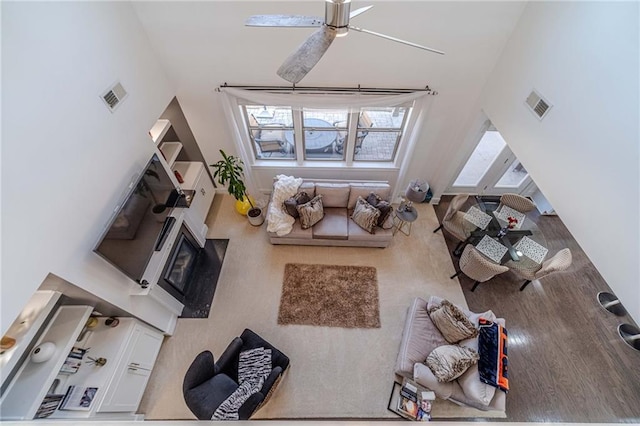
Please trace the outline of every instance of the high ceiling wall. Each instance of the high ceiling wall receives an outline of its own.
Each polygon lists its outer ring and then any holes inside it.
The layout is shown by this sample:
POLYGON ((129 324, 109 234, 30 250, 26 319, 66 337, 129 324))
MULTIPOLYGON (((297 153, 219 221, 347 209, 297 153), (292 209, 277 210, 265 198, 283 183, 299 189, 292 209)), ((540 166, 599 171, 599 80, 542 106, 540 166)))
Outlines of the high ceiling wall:
MULTIPOLYGON (((426 178, 437 192, 446 187, 451 177, 440 165, 451 163, 465 130, 465 124, 478 112, 477 101, 483 86, 499 56, 525 5, 517 2, 453 2, 377 1, 352 3, 352 10, 373 3, 374 8, 352 20, 355 25, 443 50, 447 55, 442 56, 353 31, 347 37, 337 39, 317 65, 298 85, 313 86, 423 88, 428 85, 440 93, 433 100, 427 121, 406 174, 407 179, 426 178)), ((247 85, 289 85, 275 74, 283 60, 314 30, 297 28, 251 28, 243 26, 245 19, 252 14, 298 14, 324 16, 324 1, 318 0, 295 2, 239 1, 191 2, 135 2, 137 13, 165 70, 177 87, 177 96, 208 163, 218 161, 219 149, 235 153, 215 88, 224 83, 247 85)), ((270 182, 264 182, 261 187, 270 187, 270 182)))

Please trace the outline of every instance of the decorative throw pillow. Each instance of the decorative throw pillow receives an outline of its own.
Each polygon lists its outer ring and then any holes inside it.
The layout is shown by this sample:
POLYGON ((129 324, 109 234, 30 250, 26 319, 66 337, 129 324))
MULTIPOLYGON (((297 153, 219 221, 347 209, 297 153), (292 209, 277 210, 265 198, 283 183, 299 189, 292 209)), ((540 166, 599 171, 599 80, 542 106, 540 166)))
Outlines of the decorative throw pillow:
POLYGON ((381 212, 379 210, 372 206, 365 200, 361 197, 358 197, 355 207, 354 211, 351 217, 355 223, 368 232, 372 234, 375 233, 373 229, 376 225, 381 212))
POLYGON ((428 311, 431 320, 441 333, 446 341, 453 344, 478 335, 478 330, 475 326, 458 307, 452 304, 447 300, 443 300, 440 305, 434 306, 428 311))
POLYGON ((324 216, 323 206, 322 201, 322 195, 318 195, 308 202, 297 206, 297 210, 300 216, 301 224, 302 229, 307 229, 311 227, 321 220, 324 216))
POLYGON ((368 203, 376 208, 380 211, 380 215, 377 222, 377 226, 383 227, 383 223, 384 224, 391 213, 392 207, 390 203, 382 199, 378 194, 371 192, 366 200, 368 203))
POLYGON ((460 376, 471 366, 478 362, 479 356, 477 352, 471 349, 455 345, 443 345, 433 350, 426 359, 425 363, 432 371, 439 382, 449 382, 460 376))
POLYGON ((312 199, 307 193, 303 191, 298 193, 294 196, 284 201, 284 207, 286 212, 291 216, 295 218, 299 218, 299 214, 297 210, 297 206, 308 202, 312 199))

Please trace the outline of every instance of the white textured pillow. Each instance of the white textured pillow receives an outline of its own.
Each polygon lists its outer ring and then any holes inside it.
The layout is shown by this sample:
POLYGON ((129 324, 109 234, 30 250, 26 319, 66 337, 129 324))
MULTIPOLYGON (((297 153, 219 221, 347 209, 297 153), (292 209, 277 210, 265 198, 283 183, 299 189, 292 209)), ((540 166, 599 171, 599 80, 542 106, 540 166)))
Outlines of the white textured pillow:
POLYGON ((428 356, 425 362, 435 375, 439 382, 448 382, 453 380, 460 376, 472 365, 478 362, 479 356, 477 352, 471 349, 455 345, 443 345, 433 350, 428 356))
POLYGON ((377 224, 378 219, 380 215, 380 210, 371 205, 365 200, 361 197, 358 197, 355 207, 354 211, 351 217, 355 223, 368 232, 372 234, 374 233, 374 228, 377 224))
POLYGON ((308 202, 297 206, 298 211, 300 216, 301 226, 302 229, 307 229, 311 227, 321 220, 324 216, 323 206, 322 199, 322 195, 318 195, 308 202))
POLYGON ((431 319, 448 343, 456 343, 474 337, 478 336, 478 330, 475 326, 459 308, 451 303, 447 300, 442 300, 441 304, 430 308, 428 312, 431 319))
POLYGON ((479 375, 477 364, 469 367, 457 380, 465 395, 469 399, 475 401, 480 404, 488 407, 494 396, 497 388, 481 381, 479 375))

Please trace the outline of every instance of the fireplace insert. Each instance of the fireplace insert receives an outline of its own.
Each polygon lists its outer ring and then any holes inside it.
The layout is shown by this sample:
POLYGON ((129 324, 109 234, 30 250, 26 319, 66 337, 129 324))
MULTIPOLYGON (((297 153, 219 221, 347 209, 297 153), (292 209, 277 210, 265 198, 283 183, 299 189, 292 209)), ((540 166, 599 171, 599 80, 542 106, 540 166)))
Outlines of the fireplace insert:
POLYGON ((182 225, 159 281, 159 285, 180 302, 184 302, 185 295, 189 282, 191 278, 201 250, 197 242, 186 227, 182 225))

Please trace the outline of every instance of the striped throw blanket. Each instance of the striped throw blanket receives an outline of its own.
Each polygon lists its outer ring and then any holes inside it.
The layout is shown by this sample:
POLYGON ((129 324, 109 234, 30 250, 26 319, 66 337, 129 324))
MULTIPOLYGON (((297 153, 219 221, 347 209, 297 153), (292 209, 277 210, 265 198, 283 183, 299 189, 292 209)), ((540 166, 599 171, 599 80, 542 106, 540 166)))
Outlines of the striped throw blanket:
POLYGON ((266 349, 261 347, 241 352, 239 356, 238 377, 239 387, 224 401, 220 405, 213 414, 212 420, 239 420, 238 410, 249 397, 260 390, 264 382, 271 372, 271 349, 266 349))

